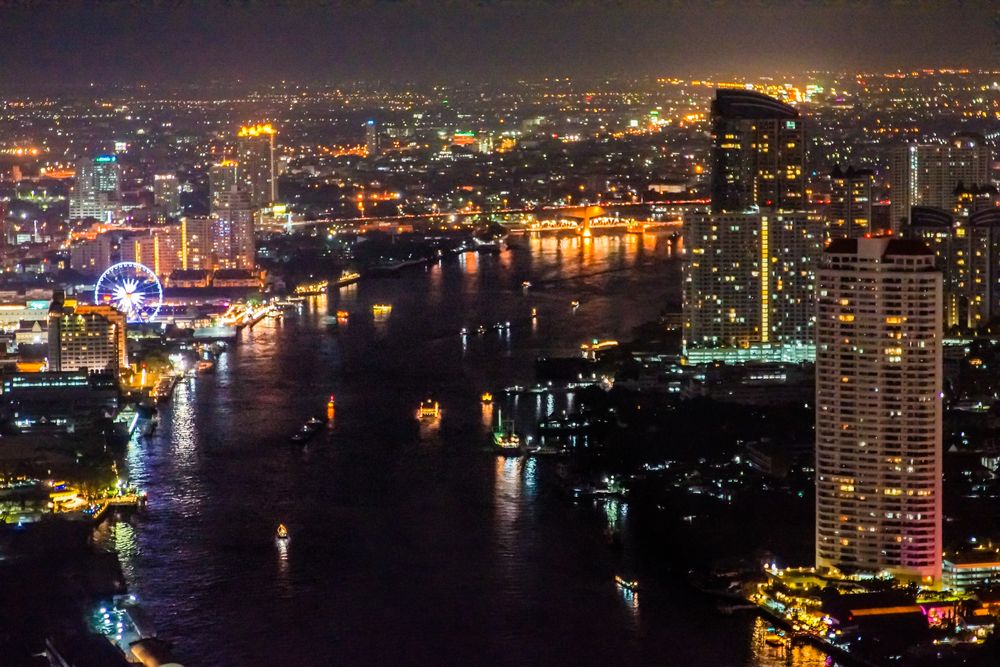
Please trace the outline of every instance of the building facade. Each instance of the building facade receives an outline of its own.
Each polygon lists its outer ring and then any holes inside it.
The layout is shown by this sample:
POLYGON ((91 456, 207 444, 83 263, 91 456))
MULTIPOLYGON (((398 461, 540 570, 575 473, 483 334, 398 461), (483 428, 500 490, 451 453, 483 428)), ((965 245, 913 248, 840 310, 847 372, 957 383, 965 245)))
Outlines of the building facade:
POLYGON ((943 303, 945 327, 973 332, 988 325, 1000 316, 1000 207, 981 208, 967 216, 957 216, 941 209, 917 206, 911 209, 910 222, 905 236, 923 241, 935 255, 936 263, 943 276, 943 303))
POLYGON ((74 244, 70 249, 70 268, 87 276, 98 276, 112 264, 112 241, 109 234, 99 234, 96 238, 74 244))
POLYGON ((119 215, 121 208, 121 167, 115 155, 101 155, 91 159, 85 159, 78 162, 76 168, 76 180, 70 194, 70 208, 69 215, 71 219, 93 218, 101 221, 110 222, 119 215))
POLYGON ((839 166, 834 168, 830 176, 831 195, 827 223, 827 238, 858 238, 874 232, 872 225, 872 193, 874 182, 874 175, 872 170, 849 167, 842 170, 839 166))
POLYGON ((270 123, 241 127, 237 137, 238 187, 250 194, 251 204, 256 207, 276 202, 278 197, 275 151, 276 130, 270 123))
POLYGON ((983 137, 975 134, 961 134, 954 136, 948 144, 905 144, 895 147, 891 153, 891 203, 890 212, 892 231, 897 233, 909 223, 911 208, 916 206, 931 207, 951 212, 955 205, 956 191, 966 188, 988 185, 991 153, 983 137))
POLYGON ((213 227, 215 218, 210 216, 187 216, 181 219, 181 270, 211 270, 215 268, 213 257, 213 227))
POLYGON ((367 157, 374 158, 378 156, 380 151, 380 145, 378 128, 375 119, 369 119, 365 124, 365 144, 367 157))
POLYGON ((222 162, 212 165, 209 170, 210 208, 210 213, 214 213, 217 211, 220 193, 229 192, 236 189, 239 185, 238 176, 238 165, 236 161, 232 160, 223 160, 222 162))
POLYGON ((683 351, 689 362, 766 360, 777 361, 812 360, 814 309, 813 284, 822 246, 822 218, 811 213, 766 211, 736 214, 692 213, 684 218, 684 246, 689 256, 683 275, 683 351))
POLYGON ((899 577, 919 579, 923 584, 941 581, 942 375, 942 284, 933 253, 920 241, 877 237, 833 240, 824 253, 824 266, 818 271, 816 345, 816 564, 846 570, 877 572, 887 570, 899 577))
POLYGON ((144 265, 151 269, 159 278, 164 279, 174 271, 180 269, 182 265, 181 255, 183 246, 181 235, 182 226, 174 224, 151 228, 122 239, 120 250, 121 260, 136 262, 144 265))
POLYGON ((48 364, 51 371, 73 371, 84 370, 91 373, 109 373, 117 377, 120 370, 128 366, 125 316, 109 305, 83 305, 57 296, 53 301, 49 312, 48 327, 48 364))
POLYGON ((762 94, 742 89, 718 89, 712 105, 713 139, 711 185, 712 210, 717 213, 728 212, 742 213, 754 208, 772 208, 780 210, 803 210, 805 202, 805 170, 806 140, 804 124, 795 108, 762 94))
POLYGON ((213 228, 213 252, 216 259, 216 265, 221 268, 250 269, 255 268, 254 210, 249 193, 241 190, 233 190, 219 193, 218 204, 215 214, 216 222, 213 228))
POLYGON ((160 173, 153 176, 154 205, 168 217, 175 217, 181 214, 180 195, 180 185, 176 173, 160 173))

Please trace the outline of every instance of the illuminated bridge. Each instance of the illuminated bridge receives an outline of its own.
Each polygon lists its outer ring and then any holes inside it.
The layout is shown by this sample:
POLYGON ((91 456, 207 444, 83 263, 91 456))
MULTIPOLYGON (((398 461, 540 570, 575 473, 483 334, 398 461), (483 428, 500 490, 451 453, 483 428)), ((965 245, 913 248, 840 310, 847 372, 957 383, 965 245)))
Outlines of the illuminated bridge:
MULTIPOLYGON (((592 227, 628 226, 628 222, 623 220, 617 222, 608 219, 610 213, 622 209, 627 210, 639 207, 656 207, 660 206, 689 207, 705 206, 710 203, 710 199, 675 199, 634 202, 626 202, 614 201, 584 206, 576 205, 555 205, 517 208, 481 209, 465 209, 454 211, 403 214, 384 216, 367 216, 332 218, 323 218, 314 220, 294 221, 288 224, 294 228, 304 228, 329 225, 355 225, 360 226, 384 223, 409 223, 447 219, 466 218, 485 214, 492 215, 506 215, 527 214, 579 221, 576 225, 581 234, 588 235, 592 227)), ((656 223, 663 226, 678 226, 676 222, 656 223)))

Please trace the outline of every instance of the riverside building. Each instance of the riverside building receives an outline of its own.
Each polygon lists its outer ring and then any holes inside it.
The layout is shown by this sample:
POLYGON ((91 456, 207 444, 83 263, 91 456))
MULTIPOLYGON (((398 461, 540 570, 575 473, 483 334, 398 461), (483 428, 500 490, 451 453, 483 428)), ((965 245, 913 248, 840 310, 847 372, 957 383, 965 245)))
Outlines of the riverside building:
POLYGON ((816 366, 816 564, 851 571, 887 572, 927 584, 940 582, 942 543, 941 486, 942 468, 942 280, 932 252, 921 241, 878 237, 833 240, 826 250, 817 281, 816 366))

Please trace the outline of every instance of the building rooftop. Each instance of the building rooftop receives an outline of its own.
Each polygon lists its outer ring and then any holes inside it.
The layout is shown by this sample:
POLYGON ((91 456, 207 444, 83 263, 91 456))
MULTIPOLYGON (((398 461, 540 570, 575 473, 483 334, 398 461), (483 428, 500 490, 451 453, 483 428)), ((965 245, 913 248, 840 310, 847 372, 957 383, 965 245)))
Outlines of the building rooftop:
POLYGON ((873 251, 882 246, 879 257, 906 255, 918 256, 933 255, 931 251, 922 241, 885 236, 858 239, 854 238, 833 239, 825 250, 825 254, 834 254, 855 255, 860 254, 871 255, 873 251), (868 250, 862 253, 858 250, 868 250))
POLYGON ((720 116, 737 119, 792 119, 800 117, 798 111, 793 107, 769 96, 751 90, 733 89, 717 89, 716 97, 712 104, 712 114, 720 116))

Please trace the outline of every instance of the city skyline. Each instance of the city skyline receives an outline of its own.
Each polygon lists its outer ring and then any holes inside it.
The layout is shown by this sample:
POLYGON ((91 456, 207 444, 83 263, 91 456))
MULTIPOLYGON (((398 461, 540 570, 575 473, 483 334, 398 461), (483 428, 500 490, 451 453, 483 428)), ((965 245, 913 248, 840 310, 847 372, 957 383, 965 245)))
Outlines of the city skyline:
POLYGON ((993 667, 1000 664, 1000 199, 1000 10, 987 2, 540 0, 294 0, 49 3, 0 3, 0 204, 0 660, 4 667, 277 664, 663 665, 993 667))

